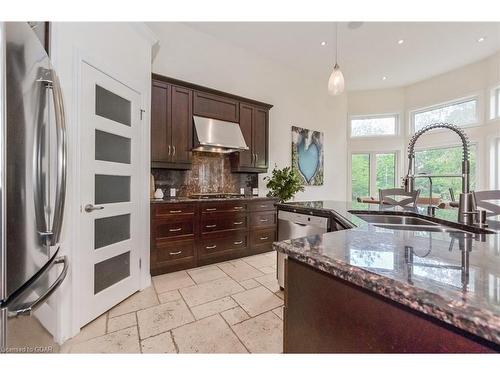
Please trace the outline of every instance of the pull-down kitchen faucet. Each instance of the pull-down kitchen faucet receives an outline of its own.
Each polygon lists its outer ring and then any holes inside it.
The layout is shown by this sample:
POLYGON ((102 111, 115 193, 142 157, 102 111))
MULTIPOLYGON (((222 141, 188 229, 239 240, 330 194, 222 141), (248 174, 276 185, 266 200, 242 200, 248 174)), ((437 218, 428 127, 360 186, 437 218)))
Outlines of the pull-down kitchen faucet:
POLYGON ((431 130, 439 128, 447 129, 456 133, 461 138, 463 150, 462 171, 461 175, 462 183, 462 191, 459 198, 458 221, 465 224, 470 225, 474 223, 477 213, 476 203, 474 193, 470 191, 470 173, 469 150, 469 142, 465 133, 459 128, 454 125, 446 123, 436 123, 426 126, 414 134, 409 143, 408 150, 408 171, 403 180, 405 190, 409 192, 413 191, 415 186, 415 155, 414 149, 416 141, 425 133, 431 130))

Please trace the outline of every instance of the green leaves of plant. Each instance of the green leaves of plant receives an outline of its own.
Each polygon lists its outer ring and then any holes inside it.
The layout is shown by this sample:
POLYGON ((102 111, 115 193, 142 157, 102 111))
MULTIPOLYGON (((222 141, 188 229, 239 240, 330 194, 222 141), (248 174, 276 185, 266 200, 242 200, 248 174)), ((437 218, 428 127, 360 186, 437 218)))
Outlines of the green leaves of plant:
POLYGON ((275 197, 279 198, 281 202, 289 201, 296 193, 300 191, 304 191, 304 187, 302 185, 299 177, 296 171, 290 167, 284 167, 283 169, 279 169, 275 167, 272 171, 272 176, 263 178, 267 181, 266 187, 270 190, 267 195, 269 197, 275 197))

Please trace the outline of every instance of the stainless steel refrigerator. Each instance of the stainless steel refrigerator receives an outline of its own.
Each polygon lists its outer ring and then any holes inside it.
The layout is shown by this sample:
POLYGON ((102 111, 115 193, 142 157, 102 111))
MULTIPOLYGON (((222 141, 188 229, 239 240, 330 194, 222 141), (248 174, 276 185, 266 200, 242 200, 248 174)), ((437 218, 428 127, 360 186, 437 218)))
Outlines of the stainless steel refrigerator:
POLYGON ((31 26, 25 22, 13 23, 0 23, 0 146, 1 180, 0 184, 1 202, 0 304, 0 352, 50 352, 58 349, 46 327, 48 322, 56 318, 50 313, 56 310, 50 297, 63 282, 68 270, 67 258, 60 255, 59 243, 64 213, 67 148, 63 102, 59 82, 46 51, 31 26))

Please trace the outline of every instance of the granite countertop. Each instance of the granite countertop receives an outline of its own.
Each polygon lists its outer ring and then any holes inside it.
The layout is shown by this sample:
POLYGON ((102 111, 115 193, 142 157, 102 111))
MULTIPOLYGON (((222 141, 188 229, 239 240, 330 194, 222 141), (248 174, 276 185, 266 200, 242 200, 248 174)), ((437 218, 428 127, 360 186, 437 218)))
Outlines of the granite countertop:
POLYGON ((254 201, 263 200, 275 199, 270 197, 262 196, 238 196, 240 197, 222 198, 200 198, 178 197, 174 198, 152 199, 151 198, 150 203, 154 204, 163 203, 175 203, 196 202, 208 202, 231 201, 238 201, 245 200, 249 201, 256 200, 254 201))
MULTIPOLYGON (((425 218, 425 207, 406 210, 392 207, 380 208, 381 206, 352 202, 318 201, 314 202, 297 202, 278 204, 278 208, 300 212, 330 214, 351 224, 352 229, 278 242, 273 245, 276 250, 285 253, 292 258, 428 315, 473 334, 500 345, 500 221, 488 220, 490 234, 470 234, 458 230, 450 232, 439 232, 387 229, 366 222, 353 213, 381 212, 391 214, 402 212, 425 218)), ((460 229, 455 208, 436 211, 436 220, 460 229)))

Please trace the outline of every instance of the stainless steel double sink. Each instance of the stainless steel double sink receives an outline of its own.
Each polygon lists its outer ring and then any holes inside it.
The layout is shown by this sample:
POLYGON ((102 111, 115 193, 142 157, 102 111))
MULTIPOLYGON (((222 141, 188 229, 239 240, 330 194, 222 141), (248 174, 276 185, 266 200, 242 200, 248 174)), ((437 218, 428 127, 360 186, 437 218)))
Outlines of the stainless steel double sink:
POLYGON ((485 234, 492 233, 491 231, 477 227, 472 227, 465 229, 457 228, 418 217, 401 214, 382 214, 360 213, 356 213, 356 211, 349 211, 361 219, 378 227, 389 229, 415 231, 444 232, 465 232, 485 234))

